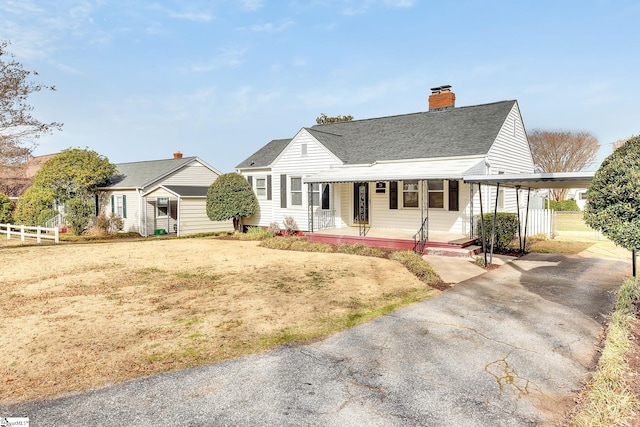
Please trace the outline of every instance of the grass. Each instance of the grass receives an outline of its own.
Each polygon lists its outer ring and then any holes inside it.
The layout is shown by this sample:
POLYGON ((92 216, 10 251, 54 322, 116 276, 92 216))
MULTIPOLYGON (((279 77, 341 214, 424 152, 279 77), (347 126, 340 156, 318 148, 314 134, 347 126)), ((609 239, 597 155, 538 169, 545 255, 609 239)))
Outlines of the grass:
POLYGON ((556 212, 557 226, 557 231, 561 233, 563 231, 580 231, 593 232, 593 229, 586 225, 584 221, 582 212, 566 212, 562 211, 560 212, 556 212))
POLYGON ((640 280, 631 278, 624 282, 618 293, 615 309, 608 326, 603 350, 595 372, 587 388, 583 399, 579 404, 567 424, 569 427, 625 425, 640 409, 640 403, 630 388, 627 375, 629 369, 626 357, 632 345, 631 338, 631 327, 637 316, 637 306, 640 302, 640 280))

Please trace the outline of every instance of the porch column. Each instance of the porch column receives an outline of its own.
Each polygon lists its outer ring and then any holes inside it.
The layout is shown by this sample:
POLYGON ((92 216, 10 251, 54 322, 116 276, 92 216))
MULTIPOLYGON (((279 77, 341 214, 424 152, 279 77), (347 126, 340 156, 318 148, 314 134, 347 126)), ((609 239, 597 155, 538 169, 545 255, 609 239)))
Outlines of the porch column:
POLYGON ((313 214, 314 216, 313 207, 313 187, 312 189, 313 184, 308 182, 308 232, 313 233, 314 229, 313 225, 314 221, 313 214))

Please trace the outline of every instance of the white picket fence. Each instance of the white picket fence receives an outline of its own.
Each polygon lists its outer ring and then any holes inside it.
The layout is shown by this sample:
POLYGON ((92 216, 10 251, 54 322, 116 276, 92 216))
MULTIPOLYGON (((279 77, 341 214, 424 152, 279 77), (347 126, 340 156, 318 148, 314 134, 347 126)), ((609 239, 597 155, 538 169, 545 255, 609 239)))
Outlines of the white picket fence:
POLYGON ((538 234, 543 234, 548 238, 554 238, 556 235, 556 213, 554 210, 546 209, 529 209, 528 218, 526 209, 521 209, 520 211, 521 231, 524 236, 525 218, 527 223, 526 232, 526 236, 532 236, 538 234))
POLYGON ((0 234, 6 234, 8 240, 10 240, 12 236, 20 236, 20 241, 26 241, 26 239, 36 239, 37 243, 41 243, 43 238, 53 240, 57 243, 59 243, 59 232, 58 227, 52 228, 37 226, 14 225, 10 224, 0 224, 0 234))

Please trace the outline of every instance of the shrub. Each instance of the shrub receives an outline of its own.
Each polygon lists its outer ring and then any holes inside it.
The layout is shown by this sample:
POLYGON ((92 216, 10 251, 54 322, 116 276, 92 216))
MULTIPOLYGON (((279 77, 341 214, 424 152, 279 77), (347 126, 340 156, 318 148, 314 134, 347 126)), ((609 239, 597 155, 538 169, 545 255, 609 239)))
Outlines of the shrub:
POLYGON ((578 211, 580 210, 577 203, 573 198, 568 200, 557 201, 551 200, 545 200, 545 208, 551 209, 557 211, 578 211))
POLYGON ((247 180, 239 174, 235 173, 228 173, 220 176, 210 185, 207 193, 206 212, 209 218, 213 221, 222 221, 233 219, 234 225, 234 229, 238 230, 241 222, 241 218, 251 216, 259 212, 259 204, 256 196, 247 180))
POLYGON ((366 256, 380 257, 382 258, 386 257, 386 253, 383 250, 366 246, 363 244, 359 243, 354 245, 342 244, 337 247, 337 251, 341 253, 351 254, 355 255, 366 256))
POLYGON ((237 237, 241 240, 262 240, 274 237, 274 233, 271 232, 260 227, 249 227, 246 233, 238 234, 237 237))
POLYGON ((430 285, 443 283, 442 280, 429 264, 419 255, 411 251, 398 251, 391 254, 390 259, 398 261, 405 266, 405 267, 422 281, 430 285))
POLYGON ((274 235, 274 236, 279 234, 280 232, 280 227, 278 223, 274 221, 275 222, 271 222, 268 228, 268 231, 274 235))
POLYGON ((285 231, 285 235, 290 236, 295 234, 298 229, 298 226, 295 220, 292 216, 286 216, 284 219, 283 223, 285 231))
MULTIPOLYGON (((518 219, 516 213, 498 213, 496 217, 496 231, 494 243, 494 251, 505 250, 515 237, 517 232, 518 219)), ((483 215, 484 220, 485 242, 487 248, 490 246, 493 227, 493 213, 488 213, 483 215)), ((477 237, 481 243, 482 235, 482 231, 481 218, 478 218, 477 227, 477 237)))
POLYGON ((113 212, 108 216, 103 213, 99 215, 96 219, 96 226, 101 230, 106 233, 114 233, 120 231, 124 228, 124 220, 113 212))
POLYGON ((90 200, 82 197, 73 197, 67 201, 65 205, 66 213, 65 217, 67 221, 72 227, 76 235, 81 235, 87 228, 92 218, 94 207, 90 200))
POLYGON ((9 197, 4 194, 0 193, 0 223, 12 223, 12 215, 14 207, 12 202, 9 197))

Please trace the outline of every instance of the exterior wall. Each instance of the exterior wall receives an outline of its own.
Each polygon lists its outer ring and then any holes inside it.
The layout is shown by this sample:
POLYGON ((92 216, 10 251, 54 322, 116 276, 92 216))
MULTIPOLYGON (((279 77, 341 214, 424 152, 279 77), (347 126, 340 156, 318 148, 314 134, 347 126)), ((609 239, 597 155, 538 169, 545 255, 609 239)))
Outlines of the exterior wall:
MULTIPOLYGON (((272 179, 272 198, 271 203, 261 203, 261 214, 246 219, 245 224, 267 227, 272 222, 276 222, 282 227, 282 223, 285 217, 289 216, 293 217, 301 231, 308 231, 308 184, 302 184, 302 204, 298 206, 291 203, 291 178, 303 178, 327 170, 330 166, 343 164, 339 160, 306 131, 302 129, 291 141, 274 162, 271 169, 272 179), (286 208, 281 207, 281 174, 286 174, 286 208), (306 155, 303 155, 303 145, 306 145, 306 155)), ((248 169, 238 171, 245 177, 250 176, 254 177, 259 175, 258 171, 248 169)), ((336 197, 341 197, 334 189, 331 210, 335 207, 336 197)))
POLYGON ((507 117, 496 139, 489 152, 487 157, 490 167, 489 173, 534 173, 534 166, 530 149, 524 126, 517 103, 516 103, 507 117))
POLYGON ((207 167, 198 162, 193 162, 182 168, 158 182, 158 184, 167 185, 193 185, 208 186, 216 180, 219 175, 207 167))
POLYGON ((251 185, 256 193, 256 180, 260 178, 267 180, 270 175, 272 177, 271 190, 271 200, 268 200, 267 195, 263 196, 257 196, 259 205, 259 211, 257 214, 243 220, 243 225, 262 226, 268 226, 273 221, 273 210, 275 203, 279 203, 279 188, 277 194, 274 190, 273 185, 273 178, 271 170, 266 168, 264 169, 253 169, 242 174, 246 178, 251 177, 251 185))
POLYGON ((154 231, 157 229, 163 229, 170 234, 175 233, 174 229, 176 227, 178 216, 178 199, 174 194, 160 188, 145 196, 144 201, 144 209, 146 216, 146 222, 144 217, 142 227, 146 227, 146 235, 154 235, 154 231), (156 200, 160 197, 167 197, 169 200, 169 211, 167 217, 157 217, 156 200))
POLYGON ((114 205, 112 208, 111 200, 111 196, 126 196, 126 218, 123 218, 124 226, 122 231, 129 232, 141 232, 140 198, 137 190, 117 190, 115 191, 101 191, 99 195, 99 212, 108 215, 116 211, 114 205))
POLYGON ((233 220, 223 221, 211 221, 206 214, 206 198, 181 198, 179 206, 180 211, 179 220, 179 233, 181 236, 200 233, 211 232, 233 232, 233 220))

